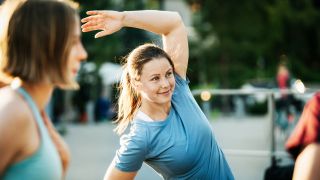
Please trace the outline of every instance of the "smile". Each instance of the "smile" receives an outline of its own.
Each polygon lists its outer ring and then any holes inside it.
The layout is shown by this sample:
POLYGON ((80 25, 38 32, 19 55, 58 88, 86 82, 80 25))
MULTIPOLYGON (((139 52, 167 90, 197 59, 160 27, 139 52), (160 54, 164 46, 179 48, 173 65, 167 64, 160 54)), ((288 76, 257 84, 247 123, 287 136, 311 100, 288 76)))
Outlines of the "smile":
POLYGON ((170 93, 170 90, 167 91, 159 93, 160 94, 166 95, 170 93))

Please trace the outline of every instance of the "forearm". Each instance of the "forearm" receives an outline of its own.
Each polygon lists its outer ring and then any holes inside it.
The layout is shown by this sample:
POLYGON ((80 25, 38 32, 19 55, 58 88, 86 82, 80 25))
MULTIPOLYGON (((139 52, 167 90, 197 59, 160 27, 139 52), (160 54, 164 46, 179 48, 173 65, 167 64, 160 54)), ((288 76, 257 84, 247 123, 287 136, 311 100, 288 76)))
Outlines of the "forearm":
POLYGON ((145 10, 141 11, 123 11, 124 15, 122 20, 123 26, 128 27, 130 27, 142 29, 161 35, 165 35, 169 33, 179 26, 183 24, 182 20, 180 16, 177 12, 164 11, 150 10, 145 10))
POLYGON ((89 11, 86 13, 90 16, 82 19, 82 23, 86 23, 82 27, 82 31, 86 32, 98 30, 102 30, 95 35, 95 39, 96 38, 112 34, 124 27, 129 27, 142 29, 162 36, 163 49, 170 57, 174 64, 175 68, 175 72, 179 74, 182 78, 186 78, 186 73, 188 62, 189 53, 188 44, 188 40, 187 31, 185 27, 179 14, 175 12, 164 11, 148 10, 144 10, 142 11, 125 11, 121 12, 115 11, 89 11))

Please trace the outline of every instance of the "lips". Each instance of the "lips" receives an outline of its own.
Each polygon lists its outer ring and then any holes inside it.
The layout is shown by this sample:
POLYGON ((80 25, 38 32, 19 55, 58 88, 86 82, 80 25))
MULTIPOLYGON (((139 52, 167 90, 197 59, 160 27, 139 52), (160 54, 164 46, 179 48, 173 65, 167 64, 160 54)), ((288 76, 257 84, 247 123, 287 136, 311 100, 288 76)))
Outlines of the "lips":
POLYGON ((170 88, 169 90, 164 92, 160 92, 159 94, 164 94, 165 95, 170 93, 170 88))

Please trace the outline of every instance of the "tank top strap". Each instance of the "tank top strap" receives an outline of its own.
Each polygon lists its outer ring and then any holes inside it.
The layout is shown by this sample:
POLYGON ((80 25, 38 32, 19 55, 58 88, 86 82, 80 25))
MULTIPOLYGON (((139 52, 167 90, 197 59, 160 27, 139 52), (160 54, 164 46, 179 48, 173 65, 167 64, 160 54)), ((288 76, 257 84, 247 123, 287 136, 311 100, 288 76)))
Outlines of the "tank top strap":
POLYGON ((31 96, 29 94, 24 88, 21 87, 17 89, 18 93, 20 93, 26 101, 29 106, 30 107, 35 118, 39 128, 42 135, 42 136, 46 134, 46 128, 41 115, 40 112, 31 96))
POLYGON ((4 175, 4 177, 0 177, 0 179, 7 180, 19 180, 23 179, 42 180, 59 180, 63 179, 62 176, 62 165, 60 157, 55 145, 54 144, 46 127, 40 112, 31 96, 26 90, 22 88, 17 88, 19 89, 14 90, 21 95, 27 103, 31 110, 34 118, 37 124, 37 128, 39 129, 40 137, 40 145, 38 149, 30 156, 16 163, 9 166, 4 175))

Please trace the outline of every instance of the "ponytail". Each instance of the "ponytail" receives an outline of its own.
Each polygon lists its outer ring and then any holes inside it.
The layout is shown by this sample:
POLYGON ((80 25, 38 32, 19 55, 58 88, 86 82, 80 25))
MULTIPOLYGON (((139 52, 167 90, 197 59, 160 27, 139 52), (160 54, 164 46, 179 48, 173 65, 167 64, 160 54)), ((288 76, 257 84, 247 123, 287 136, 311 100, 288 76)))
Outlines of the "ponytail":
POLYGON ((141 99, 136 92, 133 87, 131 83, 131 79, 127 68, 125 64, 119 87, 120 94, 118 102, 118 117, 116 121, 117 125, 117 126, 114 130, 117 134, 121 135, 126 129, 131 121, 133 120, 134 116, 141 104, 141 99))

